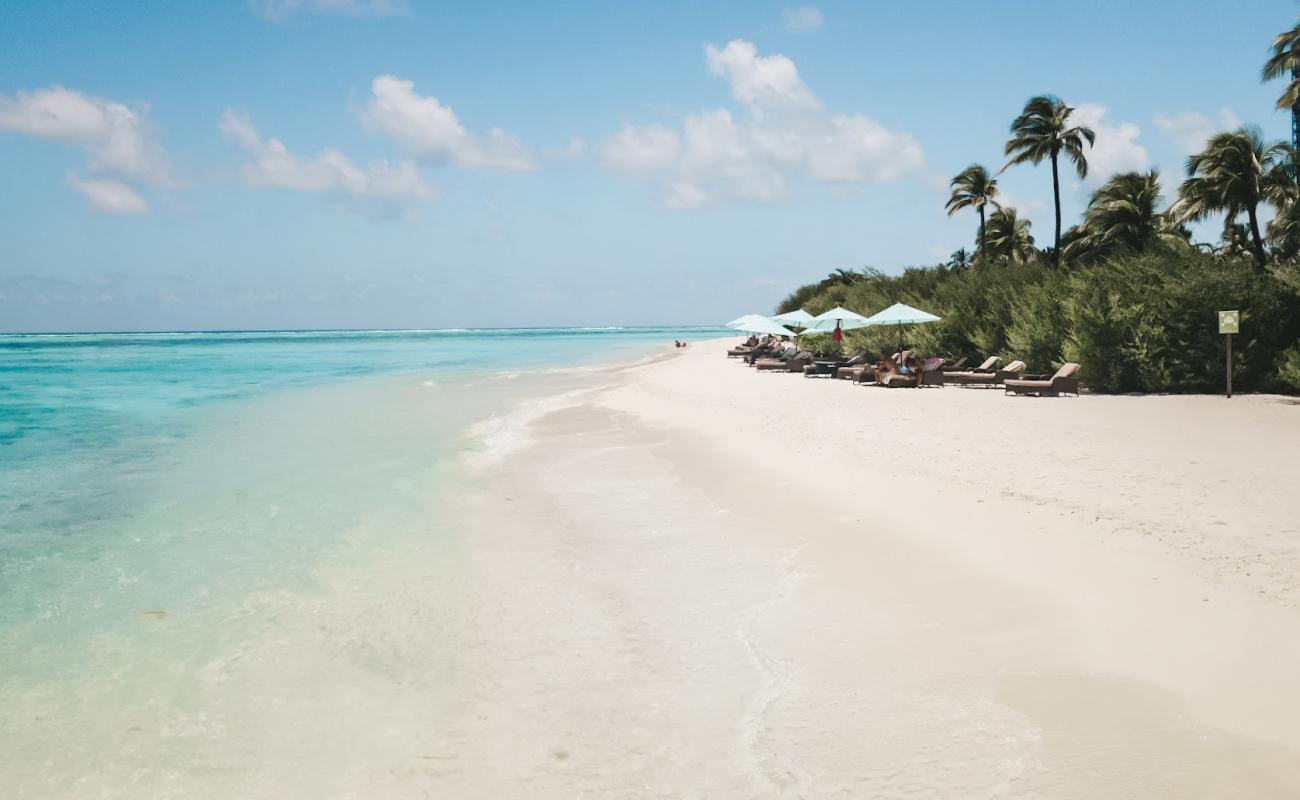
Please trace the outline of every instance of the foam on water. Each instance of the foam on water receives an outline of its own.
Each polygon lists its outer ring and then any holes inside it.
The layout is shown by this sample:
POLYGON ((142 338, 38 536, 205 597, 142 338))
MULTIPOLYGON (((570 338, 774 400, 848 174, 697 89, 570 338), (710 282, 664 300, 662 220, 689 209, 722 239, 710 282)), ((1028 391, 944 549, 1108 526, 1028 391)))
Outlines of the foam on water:
POLYGON ((539 419, 549 413, 578 405, 591 394, 589 390, 583 389, 520 402, 503 413, 495 413, 473 424, 468 430, 468 435, 477 445, 463 454, 462 461, 470 470, 479 470, 497 463, 507 456, 524 448, 531 442, 530 427, 539 419))

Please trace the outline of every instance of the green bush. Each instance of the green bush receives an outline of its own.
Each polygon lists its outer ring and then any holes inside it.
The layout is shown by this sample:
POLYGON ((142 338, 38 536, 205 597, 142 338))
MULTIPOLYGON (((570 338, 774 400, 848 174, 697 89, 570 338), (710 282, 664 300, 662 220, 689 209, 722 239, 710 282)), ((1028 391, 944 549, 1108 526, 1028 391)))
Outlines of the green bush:
POLYGON ((1030 364, 1037 365, 1045 371, 1062 363, 1062 346, 1068 331, 1065 309, 1059 300, 1065 282, 1052 275, 1040 283, 1024 285, 1019 291, 1002 290, 1002 302, 1009 311, 1010 320, 1004 331, 1006 352, 1030 364))
POLYGON ((1293 391, 1300 392, 1300 343, 1283 352, 1278 365, 1278 376, 1281 382, 1293 391))
MULTIPOLYGON (((840 304, 868 315, 898 301, 941 315, 942 322, 903 329, 904 346, 925 355, 976 359, 991 355, 1024 360, 1033 372, 1050 372, 1065 360, 1081 363, 1083 383, 1097 392, 1218 392, 1223 382, 1224 341, 1217 331, 1217 310, 1241 309, 1243 332, 1234 338, 1234 385, 1245 391, 1299 391, 1300 350, 1300 271, 1290 265, 1260 271, 1247 259, 1222 258, 1194 250, 1157 251, 1060 268, 1044 263, 1025 265, 988 261, 970 269, 910 268, 895 277, 868 270, 853 282, 805 286, 786 299, 779 311, 803 307, 815 314, 840 304)), ((898 348, 899 330, 868 328, 847 332, 844 349, 891 353, 898 348)))

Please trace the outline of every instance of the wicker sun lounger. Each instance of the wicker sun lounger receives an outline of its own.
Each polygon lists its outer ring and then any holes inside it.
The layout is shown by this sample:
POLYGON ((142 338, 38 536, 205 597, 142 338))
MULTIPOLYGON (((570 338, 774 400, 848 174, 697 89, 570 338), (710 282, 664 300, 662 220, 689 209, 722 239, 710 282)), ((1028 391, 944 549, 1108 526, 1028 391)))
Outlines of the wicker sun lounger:
POLYGON ((1015 360, 1002 369, 996 370, 948 373, 945 377, 948 382, 965 387, 972 387, 989 388, 1003 385, 1006 380, 1019 377, 1027 367, 1023 361, 1015 360))
POLYGON ((778 358, 788 343, 782 342, 775 341, 765 344, 761 344, 742 356, 747 365, 753 366, 760 360, 768 360, 778 358))
POLYGON ((955 379, 960 380, 961 376, 966 376, 975 373, 987 373, 996 371, 996 366, 1000 359, 998 356, 991 356, 986 359, 977 367, 968 367, 964 369, 957 369, 947 368, 945 371, 950 380, 955 379))
POLYGON ((805 367, 804 371, 805 377, 825 376, 836 378, 845 377, 842 371, 862 368, 869 357, 864 351, 846 359, 833 360, 829 359, 814 359, 812 364, 805 367))
POLYGON ((1066 394, 1079 395, 1079 382, 1077 376, 1081 365, 1071 362, 1065 364, 1053 375, 1049 378, 1043 379, 1010 379, 1005 381, 1005 392, 1009 394, 1054 397, 1066 394))
POLYGON ((900 365, 905 364, 912 359, 913 351, 909 350, 904 350, 895 353, 887 359, 883 359, 877 364, 872 366, 868 371, 863 373, 855 382, 864 384, 868 382, 869 377, 873 385, 883 385, 876 378, 875 372, 888 360, 896 365, 900 365))
POLYGON ((788 359, 760 359, 754 364, 759 371, 803 372, 804 367, 812 363, 813 356, 811 351, 800 350, 788 359))
POLYGON ((743 356, 753 351, 761 342, 755 337, 751 336, 747 341, 738 346, 727 351, 727 358, 743 356))
POLYGON ((927 360, 922 369, 906 374, 891 372, 880 377, 880 385, 892 388, 930 386, 943 386, 945 377, 942 368, 945 359, 939 358, 932 358, 927 360))

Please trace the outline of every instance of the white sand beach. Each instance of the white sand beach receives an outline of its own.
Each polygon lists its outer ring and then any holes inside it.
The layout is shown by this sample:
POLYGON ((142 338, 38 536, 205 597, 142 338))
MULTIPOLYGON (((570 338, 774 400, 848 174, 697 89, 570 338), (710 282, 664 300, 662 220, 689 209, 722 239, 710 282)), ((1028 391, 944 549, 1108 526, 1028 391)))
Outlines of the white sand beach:
POLYGON ((691 346, 650 365, 610 372, 609 383, 534 419, 530 443, 479 472, 480 491, 466 493, 463 513, 476 522, 471 589, 477 614, 475 639, 455 655, 473 696, 442 744, 454 763, 438 780, 448 797, 1300 797, 1300 513, 1290 461, 1300 449, 1300 407, 1279 396, 1010 398, 995 390, 891 390, 754 371, 723 357, 721 342, 691 346))
POLYGON ((455 388, 402 379, 290 394, 248 407, 208 434, 176 469, 185 486, 210 486, 209 472, 234 482, 249 515, 306 521, 294 534, 308 540, 320 519, 294 512, 288 500, 321 503, 320 514, 359 517, 346 538, 302 563, 302 576, 283 567, 243 595, 207 585, 193 606, 121 605, 114 624, 87 643, 84 669, 0 683, 0 793, 6 797, 149 798, 1297 798, 1300 784, 1300 517, 1290 460, 1300 451, 1300 406, 1280 396, 1011 398, 996 390, 891 390, 754 370, 723 358, 724 342, 706 342, 634 364, 523 373, 455 388), (427 454, 445 427, 476 419, 451 463, 427 454), (263 498, 284 474, 296 483, 263 498), (307 490, 334 475, 324 496, 307 490))

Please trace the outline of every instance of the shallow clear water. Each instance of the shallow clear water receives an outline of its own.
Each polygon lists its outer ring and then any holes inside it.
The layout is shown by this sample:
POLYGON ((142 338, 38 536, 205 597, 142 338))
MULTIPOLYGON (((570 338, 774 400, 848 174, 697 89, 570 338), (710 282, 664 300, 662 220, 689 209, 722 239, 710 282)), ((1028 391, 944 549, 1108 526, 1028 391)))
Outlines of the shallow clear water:
POLYGON ((86 653, 122 620, 159 610, 207 604, 303 579, 314 556, 378 510, 427 502, 429 485, 446 463, 465 425, 489 411, 498 393, 464 389, 469 378, 527 369, 569 366, 637 355, 671 340, 718 336, 717 329, 640 328, 607 330, 582 329, 42 335, 0 335, 0 660, 10 678, 85 668, 86 653))

